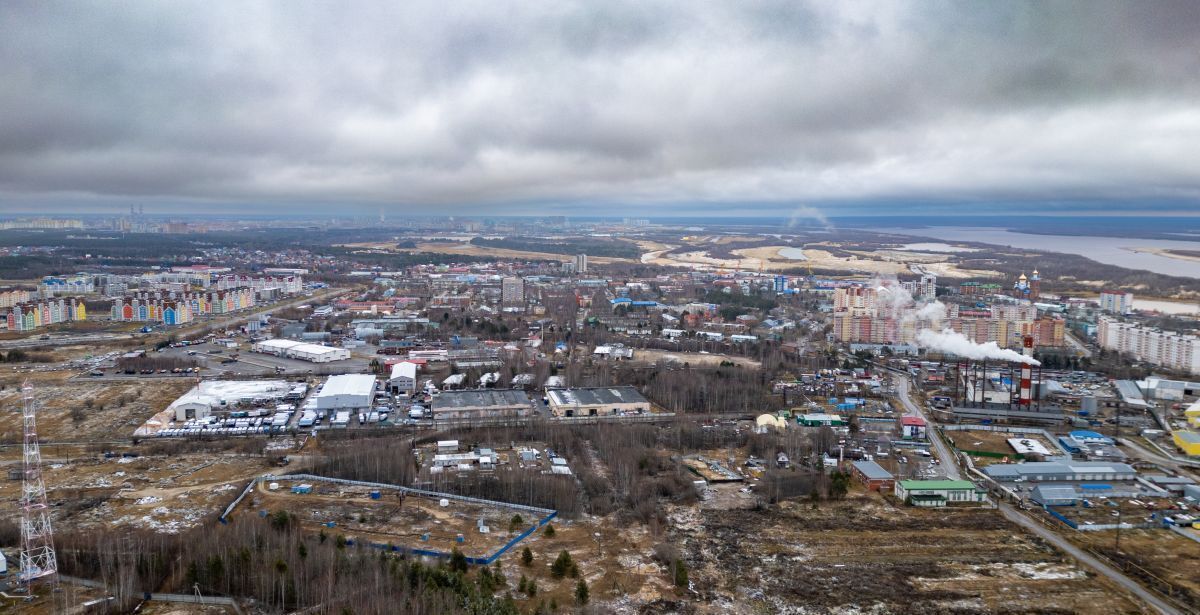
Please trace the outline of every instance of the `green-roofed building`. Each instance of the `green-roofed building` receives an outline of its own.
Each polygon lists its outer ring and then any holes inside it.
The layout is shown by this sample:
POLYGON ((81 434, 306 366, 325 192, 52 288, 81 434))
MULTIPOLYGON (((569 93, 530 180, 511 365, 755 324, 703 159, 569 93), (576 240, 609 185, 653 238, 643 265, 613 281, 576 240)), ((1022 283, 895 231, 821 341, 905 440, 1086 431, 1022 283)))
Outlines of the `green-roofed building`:
POLYGON ((964 480, 902 480, 895 484, 894 492, 897 497, 914 506, 941 507, 950 504, 973 503, 981 503, 986 501, 986 490, 980 488, 971 482, 964 480))

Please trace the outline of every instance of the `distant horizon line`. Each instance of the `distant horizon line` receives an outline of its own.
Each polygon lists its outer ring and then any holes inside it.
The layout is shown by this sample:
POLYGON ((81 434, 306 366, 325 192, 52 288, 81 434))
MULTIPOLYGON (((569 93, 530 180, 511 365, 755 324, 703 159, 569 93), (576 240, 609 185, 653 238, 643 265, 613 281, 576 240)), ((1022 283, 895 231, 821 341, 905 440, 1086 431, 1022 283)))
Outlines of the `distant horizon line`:
MULTIPOLYGON (((935 212, 905 213, 884 213, 872 212, 825 215, 828 220, 875 218, 931 219, 962 218, 1096 218, 1200 218, 1200 211, 1167 211, 1143 212, 1081 211, 1025 211, 1010 213, 983 212, 950 214, 935 212)), ((701 214, 664 216, 644 215, 613 215, 607 216, 556 214, 484 214, 402 215, 405 220, 469 220, 562 218, 579 221, 621 221, 626 219, 656 221, 713 220, 789 220, 796 217, 785 214, 701 214)), ((301 220, 345 220, 378 219, 378 214, 365 212, 358 214, 272 213, 251 214, 230 212, 226 213, 189 213, 147 212, 136 216, 144 218, 181 220, 192 219, 217 220, 263 220, 278 219, 301 220)), ((107 212, 33 211, 0 213, 0 220, 47 219, 107 219, 129 217, 127 212, 107 212)), ((800 216, 799 221, 820 223, 812 216, 800 216)), ((385 222, 395 222, 396 218, 388 220, 385 214, 385 222)))

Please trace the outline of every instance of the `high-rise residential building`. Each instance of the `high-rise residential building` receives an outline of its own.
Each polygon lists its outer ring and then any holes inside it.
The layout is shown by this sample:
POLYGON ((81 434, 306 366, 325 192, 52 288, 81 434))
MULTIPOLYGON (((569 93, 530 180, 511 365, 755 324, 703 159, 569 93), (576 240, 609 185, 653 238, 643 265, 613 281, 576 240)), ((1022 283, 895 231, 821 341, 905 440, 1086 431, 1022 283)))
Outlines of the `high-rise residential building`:
POLYGON ((515 277, 503 277, 501 288, 501 298, 503 304, 510 305, 523 305, 525 297, 525 287, 523 278, 515 277))
POLYGON ((578 274, 583 274, 587 273, 588 265, 588 259, 586 254, 581 253, 576 255, 575 260, 575 272, 578 274))
POLYGON ((1099 301, 1100 309, 1106 312, 1125 315, 1132 312, 1134 297, 1133 293, 1118 290, 1103 290, 1100 294, 1099 301))
POLYGON ((919 299, 932 300, 936 298, 937 290, 937 276, 932 274, 923 274, 920 279, 918 287, 918 291, 914 296, 919 299))
POLYGON ((1167 368, 1194 374, 1200 374, 1200 337, 1148 327, 1122 321, 1106 316, 1100 316, 1097 320, 1097 342, 1103 348, 1131 355, 1137 359, 1167 368))

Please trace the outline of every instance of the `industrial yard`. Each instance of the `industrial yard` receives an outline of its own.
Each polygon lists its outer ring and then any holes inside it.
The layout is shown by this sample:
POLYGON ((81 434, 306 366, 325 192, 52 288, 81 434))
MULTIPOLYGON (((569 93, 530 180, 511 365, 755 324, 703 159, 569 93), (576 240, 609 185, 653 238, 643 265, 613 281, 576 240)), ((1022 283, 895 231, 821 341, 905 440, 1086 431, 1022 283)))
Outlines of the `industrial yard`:
POLYGON ((982 458, 985 464, 989 461, 1014 460, 1024 457, 1025 453, 1016 450, 1009 440, 1028 441, 1033 448, 1039 446, 1046 451, 1059 452, 1059 447, 1040 434, 1024 432, 967 430, 969 431, 947 431, 946 435, 951 445, 959 450, 982 458))

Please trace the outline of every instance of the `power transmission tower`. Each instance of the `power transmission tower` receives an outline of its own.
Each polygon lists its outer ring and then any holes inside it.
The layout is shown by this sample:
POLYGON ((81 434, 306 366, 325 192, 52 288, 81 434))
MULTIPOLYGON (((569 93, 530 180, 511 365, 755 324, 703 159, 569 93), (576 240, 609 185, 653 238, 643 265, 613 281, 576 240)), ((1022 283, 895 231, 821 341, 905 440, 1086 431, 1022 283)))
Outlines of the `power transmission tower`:
POLYGON ((41 456, 36 429, 35 404, 32 385, 27 381, 22 385, 24 442, 23 447, 23 477, 21 503, 22 510, 21 531, 21 543, 19 579, 27 589, 34 579, 51 578, 57 582, 57 562, 44 483, 41 472, 41 456))

